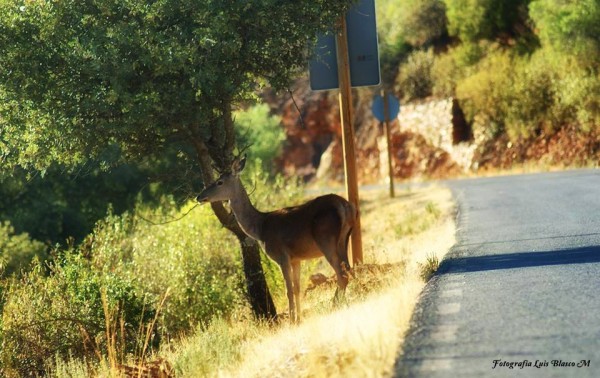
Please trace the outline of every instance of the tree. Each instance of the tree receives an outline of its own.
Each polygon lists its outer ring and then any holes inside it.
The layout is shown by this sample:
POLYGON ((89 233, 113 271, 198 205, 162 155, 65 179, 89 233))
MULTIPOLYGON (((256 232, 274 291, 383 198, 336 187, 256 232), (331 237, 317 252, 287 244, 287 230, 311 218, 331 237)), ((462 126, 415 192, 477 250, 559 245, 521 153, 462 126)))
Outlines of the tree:
POLYGON ((526 7, 530 0, 506 0, 502 1, 488 0, 444 0, 446 7, 446 13, 448 20, 448 30, 451 35, 459 37, 463 43, 475 42, 481 39, 487 39, 492 40, 503 35, 515 36, 528 32, 524 26, 526 15, 526 7))
POLYGON ((566 55, 575 55, 581 63, 597 69, 600 56, 600 3, 596 0, 570 1, 546 0, 535 0, 530 3, 530 15, 536 26, 536 32, 540 37, 542 44, 566 55))
MULTIPOLYGON (((285 87, 292 76, 305 66, 307 40, 314 40, 316 34, 332 26, 350 5, 350 0, 322 0, 300 1, 265 0, 252 2, 227 0, 168 0, 151 2, 139 0, 38 1, 25 3, 8 0, 0 0, 0 159, 3 171, 19 167, 43 171, 56 162, 73 167, 90 159, 102 159, 102 152, 116 145, 120 153, 119 163, 155 159, 175 146, 179 147, 183 171, 191 161, 200 168, 202 181, 209 184, 214 178, 213 165, 224 171, 229 168, 236 146, 232 109, 238 104, 252 98, 255 89, 268 83, 277 88, 285 87)), ((256 242, 246 238, 231 213, 220 202, 211 206, 222 224, 234 233, 240 242, 250 301, 255 314, 261 317, 275 317, 274 307, 263 276, 256 242)), ((118 162, 107 162, 106 169, 118 162)))
POLYGON ((400 7, 403 8, 400 14, 400 21, 406 41, 412 45, 418 47, 428 44, 446 34, 446 22, 445 6, 442 0, 408 0, 401 3, 400 7))

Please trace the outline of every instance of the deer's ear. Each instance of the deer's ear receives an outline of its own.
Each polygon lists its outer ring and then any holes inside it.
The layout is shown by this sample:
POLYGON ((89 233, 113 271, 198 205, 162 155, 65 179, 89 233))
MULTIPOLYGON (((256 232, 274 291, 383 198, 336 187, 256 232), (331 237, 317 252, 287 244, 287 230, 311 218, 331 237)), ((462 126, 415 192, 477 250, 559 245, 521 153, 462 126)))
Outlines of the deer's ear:
POLYGON ((241 157, 235 158, 232 164, 232 174, 237 175, 244 169, 246 161, 246 156, 245 154, 241 157))

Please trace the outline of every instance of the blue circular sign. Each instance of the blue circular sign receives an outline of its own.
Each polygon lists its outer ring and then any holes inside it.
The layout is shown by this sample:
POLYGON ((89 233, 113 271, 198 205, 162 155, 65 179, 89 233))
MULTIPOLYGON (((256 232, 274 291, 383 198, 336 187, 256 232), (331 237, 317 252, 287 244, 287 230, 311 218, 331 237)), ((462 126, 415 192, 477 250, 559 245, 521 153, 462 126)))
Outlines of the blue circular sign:
MULTIPOLYGON (((374 96, 371 110, 376 119, 382 122, 386 121, 385 120, 384 113, 384 108, 383 97, 378 94, 374 96)), ((391 94, 388 94, 387 97, 389 113, 389 119, 391 120, 395 119, 398 115, 400 110, 400 104, 398 98, 391 94)))

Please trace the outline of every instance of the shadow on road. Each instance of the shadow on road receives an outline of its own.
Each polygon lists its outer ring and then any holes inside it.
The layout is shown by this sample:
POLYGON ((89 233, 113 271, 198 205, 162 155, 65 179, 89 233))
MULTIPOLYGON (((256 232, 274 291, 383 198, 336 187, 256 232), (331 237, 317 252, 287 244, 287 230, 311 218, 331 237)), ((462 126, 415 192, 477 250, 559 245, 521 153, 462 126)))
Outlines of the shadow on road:
POLYGON ((529 267, 555 265, 595 263, 600 262, 600 246, 590 246, 586 247, 551 251, 531 252, 525 252, 456 258, 449 258, 442 261, 437 272, 438 275, 452 273, 521 268, 529 267))

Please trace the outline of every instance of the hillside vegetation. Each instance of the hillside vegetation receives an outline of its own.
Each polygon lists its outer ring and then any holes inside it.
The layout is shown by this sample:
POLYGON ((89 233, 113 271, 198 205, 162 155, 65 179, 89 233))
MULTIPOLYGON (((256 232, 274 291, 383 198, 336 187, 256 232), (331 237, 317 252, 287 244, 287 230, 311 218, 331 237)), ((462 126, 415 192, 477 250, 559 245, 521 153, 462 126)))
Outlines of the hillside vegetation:
POLYGON ((457 98, 474 133, 495 139, 505 136, 514 143, 527 141, 541 134, 553 134, 563 128, 597 139, 600 125, 600 4, 594 0, 570 1, 546 0, 519 0, 503 1, 481 0, 413 0, 401 1, 386 0, 378 2, 378 15, 381 28, 380 39, 384 69, 384 82, 395 89, 405 102, 432 96, 457 98))

